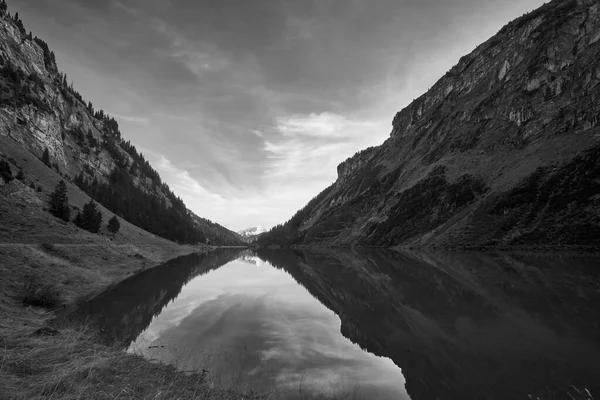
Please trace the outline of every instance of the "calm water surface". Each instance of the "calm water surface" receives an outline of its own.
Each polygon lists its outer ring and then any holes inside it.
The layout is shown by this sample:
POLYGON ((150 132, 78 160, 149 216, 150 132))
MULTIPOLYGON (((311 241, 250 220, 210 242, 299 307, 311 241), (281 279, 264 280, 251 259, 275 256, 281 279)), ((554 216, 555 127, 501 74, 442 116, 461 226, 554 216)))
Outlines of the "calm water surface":
POLYGON ((78 312, 103 328, 109 339, 119 341, 129 351, 157 361, 174 364, 183 371, 200 371, 213 384, 265 389, 275 387, 287 398, 325 397, 378 399, 504 399, 537 396, 543 399, 565 398, 577 388, 600 396, 600 315, 599 257, 583 256, 508 254, 451 254, 425 253, 405 254, 388 251, 287 251, 261 250, 255 253, 230 250, 179 258, 127 280, 83 306, 78 312))

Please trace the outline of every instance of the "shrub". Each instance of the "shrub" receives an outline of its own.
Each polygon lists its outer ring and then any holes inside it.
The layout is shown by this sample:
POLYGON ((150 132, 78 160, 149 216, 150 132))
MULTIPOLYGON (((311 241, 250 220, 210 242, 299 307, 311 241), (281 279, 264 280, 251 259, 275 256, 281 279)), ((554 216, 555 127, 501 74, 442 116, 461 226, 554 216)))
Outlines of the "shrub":
POLYGON ((23 171, 21 170, 19 170, 16 176, 16 179, 20 181, 23 181, 25 177, 23 171))
POLYGON ((63 303, 62 294, 59 288, 54 284, 49 283, 45 284, 38 277, 32 276, 26 280, 23 289, 23 303, 30 306, 49 308, 57 308, 63 303))
POLYGON ((53 244, 49 243, 42 243, 41 246, 41 248, 47 252, 52 253, 56 253, 57 251, 56 247, 53 244))

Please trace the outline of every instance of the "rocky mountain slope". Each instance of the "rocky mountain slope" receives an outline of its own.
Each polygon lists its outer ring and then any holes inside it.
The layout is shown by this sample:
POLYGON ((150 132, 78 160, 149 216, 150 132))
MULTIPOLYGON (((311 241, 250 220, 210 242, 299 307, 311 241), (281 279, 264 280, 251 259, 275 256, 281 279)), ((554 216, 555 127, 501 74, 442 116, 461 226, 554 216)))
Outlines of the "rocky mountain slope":
POLYGON ((593 0, 555 0, 505 26, 497 34, 464 57, 427 92, 394 116, 391 136, 380 146, 361 151, 338 166, 338 179, 287 222, 259 238, 259 244, 298 244, 408 246, 477 246, 600 245, 600 86, 600 4, 593 0))
MULTIPOLYGON (((55 58, 47 43, 27 32, 22 21, 8 13, 4 0, 0 4, 0 135, 17 143, 41 160, 47 154, 45 162, 68 181, 74 183, 93 198, 124 219, 148 231, 178 242, 197 242, 217 244, 241 244, 235 233, 194 215, 161 179, 159 175, 130 142, 123 139, 116 120, 100 110, 95 109, 91 102, 86 103, 78 92, 68 82, 67 76, 59 71, 55 58)), ((13 170, 19 167, 18 163, 13 163, 13 170)))

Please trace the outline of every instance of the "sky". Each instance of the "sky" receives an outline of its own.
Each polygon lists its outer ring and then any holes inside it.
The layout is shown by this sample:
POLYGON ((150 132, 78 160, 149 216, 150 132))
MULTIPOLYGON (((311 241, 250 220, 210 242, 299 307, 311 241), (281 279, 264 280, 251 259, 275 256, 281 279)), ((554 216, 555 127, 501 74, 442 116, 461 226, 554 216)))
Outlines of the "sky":
POLYGON ((58 64, 86 100, 118 119, 123 138, 131 141, 193 212, 235 231, 258 225, 268 227, 283 222, 336 179, 336 165, 364 148, 382 143, 389 135, 394 114, 425 92, 464 55, 489 38, 511 20, 544 4, 540 0, 137 0, 9 0, 9 12, 18 12, 27 29, 46 41, 56 53, 58 64))

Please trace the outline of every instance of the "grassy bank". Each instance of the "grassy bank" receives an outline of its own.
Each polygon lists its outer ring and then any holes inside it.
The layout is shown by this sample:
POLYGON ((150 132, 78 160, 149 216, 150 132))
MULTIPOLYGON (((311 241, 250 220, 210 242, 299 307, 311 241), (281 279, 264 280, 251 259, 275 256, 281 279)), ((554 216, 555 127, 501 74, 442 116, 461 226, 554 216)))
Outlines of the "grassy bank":
POLYGON ((99 398, 160 399, 183 398, 239 398, 239 394, 213 389, 204 383, 202 377, 185 375, 170 367, 153 364, 139 357, 125 354, 121 349, 100 344, 95 332, 79 325, 55 326, 52 322, 56 311, 24 304, 28 282, 33 276, 54 289, 57 303, 69 305, 92 296, 108 286, 156 263, 174 256, 204 249, 173 245, 160 246, 88 244, 35 244, 1 243, 0 248, 1 271, 0 286, 3 294, 0 303, 0 391, 2 398, 13 399, 58 398, 99 398))

